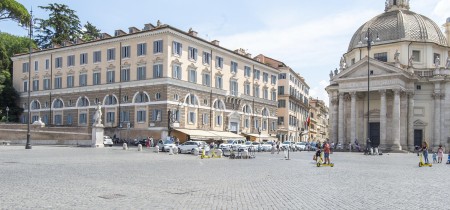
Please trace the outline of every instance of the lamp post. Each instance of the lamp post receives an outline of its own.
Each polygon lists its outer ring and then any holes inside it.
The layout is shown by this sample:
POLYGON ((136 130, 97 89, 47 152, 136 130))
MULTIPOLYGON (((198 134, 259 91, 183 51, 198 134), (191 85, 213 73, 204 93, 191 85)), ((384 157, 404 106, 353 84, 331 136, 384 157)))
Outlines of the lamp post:
POLYGON ((181 108, 183 103, 180 99, 180 101, 178 101, 178 106, 175 113, 172 113, 172 112, 169 108, 168 113, 168 135, 169 137, 172 131, 173 131, 173 127, 172 124, 178 121, 177 116, 179 112, 180 106, 181 108))
POLYGON ((30 102, 31 76, 31 64, 32 46, 33 26, 33 20, 32 9, 30 12, 29 35, 30 42, 29 49, 29 54, 28 73, 28 78, 27 97, 27 101, 28 111, 27 116, 28 114, 27 125, 27 138, 26 142, 25 149, 32 149, 32 147, 30 143, 30 127, 31 117, 30 106, 30 102))
POLYGON ((8 106, 7 105, 6 110, 7 113, 6 122, 9 122, 9 112, 10 110, 8 106))
MULTIPOLYGON (((367 43, 367 47, 366 45, 368 52, 367 59, 368 63, 367 68, 367 111, 368 115, 367 120, 367 140, 371 139, 370 138, 370 50, 373 44, 374 44, 373 35, 370 28, 368 28, 365 40, 367 43)), ((376 37, 375 41, 379 41, 380 39, 377 33, 377 39, 376 37)), ((362 44, 361 40, 359 43, 362 44)))

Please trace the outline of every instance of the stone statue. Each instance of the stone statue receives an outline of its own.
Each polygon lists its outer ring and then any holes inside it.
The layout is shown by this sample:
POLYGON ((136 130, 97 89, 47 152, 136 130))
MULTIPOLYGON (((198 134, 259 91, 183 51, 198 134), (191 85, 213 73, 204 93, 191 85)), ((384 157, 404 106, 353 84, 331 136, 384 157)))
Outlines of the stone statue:
POLYGON ((448 56, 447 58, 446 67, 445 65, 446 69, 450 69, 450 56, 448 56))
POLYGON ((157 25, 158 27, 161 26, 161 21, 159 20, 157 20, 157 25))
POLYGON ((396 63, 400 63, 399 56, 400 54, 398 50, 397 49, 394 55, 395 64, 396 63))
POLYGON ((435 59, 434 63, 436 68, 439 68, 440 64, 440 59, 438 55, 435 59))
POLYGON ((334 72, 336 76, 338 73, 338 69, 336 68, 334 72))
POLYGON ((414 55, 412 55, 409 60, 408 64, 410 65, 408 66, 412 68, 413 67, 414 55))
POLYGON ((93 125, 101 125, 102 123, 102 118, 101 103, 98 103, 97 106, 96 111, 94 115, 93 120, 94 121, 93 125))
POLYGON ((346 69, 346 64, 345 59, 343 56, 340 61, 340 70, 346 69))
POLYGON ((330 81, 333 77, 333 71, 330 71, 329 78, 330 76, 330 81))

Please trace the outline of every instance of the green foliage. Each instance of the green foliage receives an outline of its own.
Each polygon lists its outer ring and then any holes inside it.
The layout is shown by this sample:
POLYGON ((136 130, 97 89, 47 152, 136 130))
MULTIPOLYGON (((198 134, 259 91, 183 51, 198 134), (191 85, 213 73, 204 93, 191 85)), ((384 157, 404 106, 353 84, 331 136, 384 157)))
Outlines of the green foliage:
POLYGON ((6 33, 0 33, 0 70, 10 70, 11 73, 12 71, 12 62, 9 58, 16 54, 27 53, 29 52, 30 41, 31 43, 33 48, 36 48, 36 44, 26 37, 21 37, 13 35, 6 33))
POLYGON ((74 41, 82 36, 81 26, 80 21, 74 10, 71 10, 67 5, 54 3, 47 6, 39 6, 39 8, 43 9, 50 12, 48 19, 37 19, 37 21, 40 25, 39 27, 41 30, 37 36, 36 40, 39 46, 43 48, 47 48, 53 44, 57 44, 61 45, 65 41, 74 41))
POLYGON ((93 25, 88 21, 84 26, 85 30, 86 29, 83 33, 82 38, 84 41, 91 41, 96 39, 100 37, 100 30, 96 27, 93 25))
POLYGON ((26 8, 21 4, 14 0, 0 0, 0 20, 10 19, 24 25, 29 25, 30 19, 31 17, 26 8))

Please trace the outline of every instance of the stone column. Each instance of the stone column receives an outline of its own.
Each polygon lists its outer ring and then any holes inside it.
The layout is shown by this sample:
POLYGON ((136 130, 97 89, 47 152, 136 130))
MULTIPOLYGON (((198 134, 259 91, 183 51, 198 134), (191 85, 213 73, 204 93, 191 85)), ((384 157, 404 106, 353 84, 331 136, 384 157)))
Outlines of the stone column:
POLYGON ((398 89, 394 90, 394 98, 393 115, 392 120, 393 136, 393 140, 391 148, 393 150, 400 150, 402 149, 400 143, 400 91, 401 90, 398 89))
POLYGON ((343 143, 344 139, 344 93, 339 93, 339 107, 338 130, 338 143, 343 143))
POLYGON ((409 152, 414 150, 414 109, 414 94, 413 92, 409 92, 408 95, 408 131, 407 142, 409 152))
POLYGON ((333 142, 337 143, 338 141, 338 100, 337 96, 333 96, 332 105, 333 103, 333 108, 332 112, 334 117, 332 123, 333 142))
POLYGON ((380 102, 380 147, 382 147, 382 149, 386 149, 384 148, 386 145, 386 131, 387 133, 386 124, 387 111, 386 98, 386 90, 380 90, 381 99, 380 102))
POLYGON ((356 138, 356 92, 352 92, 350 93, 351 97, 351 137, 350 141, 354 141, 356 138))
POLYGON ((435 148, 439 145, 440 141, 440 121, 441 123, 440 116, 441 112, 440 111, 440 102, 441 95, 438 91, 436 94, 436 91, 433 95, 434 101, 434 137, 433 144, 430 144, 432 142, 429 142, 429 146, 434 149, 435 148))
MULTIPOLYGON (((446 136, 445 119, 445 93, 441 93, 440 98, 440 113, 441 111, 440 118, 440 140, 439 144, 441 144, 444 146, 447 141, 446 136)), ((435 145, 438 146, 440 145, 435 145)))

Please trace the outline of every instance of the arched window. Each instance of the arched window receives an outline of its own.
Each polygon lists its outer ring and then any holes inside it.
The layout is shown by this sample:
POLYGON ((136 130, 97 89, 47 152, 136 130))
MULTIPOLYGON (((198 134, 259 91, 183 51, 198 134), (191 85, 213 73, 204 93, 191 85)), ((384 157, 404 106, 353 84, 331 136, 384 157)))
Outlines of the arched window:
POLYGON ((186 103, 190 105, 198 105, 198 101, 196 96, 193 94, 189 94, 187 98, 186 99, 186 103))
POLYGON ((250 114, 251 112, 250 106, 248 105, 246 105, 244 106, 242 111, 246 114, 250 114))
POLYGON ((216 100, 214 103, 213 107, 216 109, 224 110, 225 109, 224 104, 222 100, 216 100))
POLYGON ((266 117, 270 116, 269 115, 269 113, 267 109, 267 108, 264 108, 262 111, 262 115, 266 117))
POLYGON ((147 94, 146 94, 143 92, 139 92, 136 96, 135 101, 133 102, 138 103, 142 103, 149 102, 149 98, 148 98, 147 94))
POLYGON ((40 103, 37 101, 33 101, 31 104, 31 109, 34 110, 40 109, 40 103))
POLYGON ((77 106, 80 107, 84 107, 89 106, 89 102, 87 98, 85 97, 83 97, 79 99, 77 106))
POLYGON ((53 104, 53 108, 63 108, 64 106, 64 105, 61 99, 56 99, 53 104))
POLYGON ((117 100, 115 96, 113 95, 108 95, 107 97, 106 95, 105 104, 106 105, 113 105, 117 104, 117 100))

